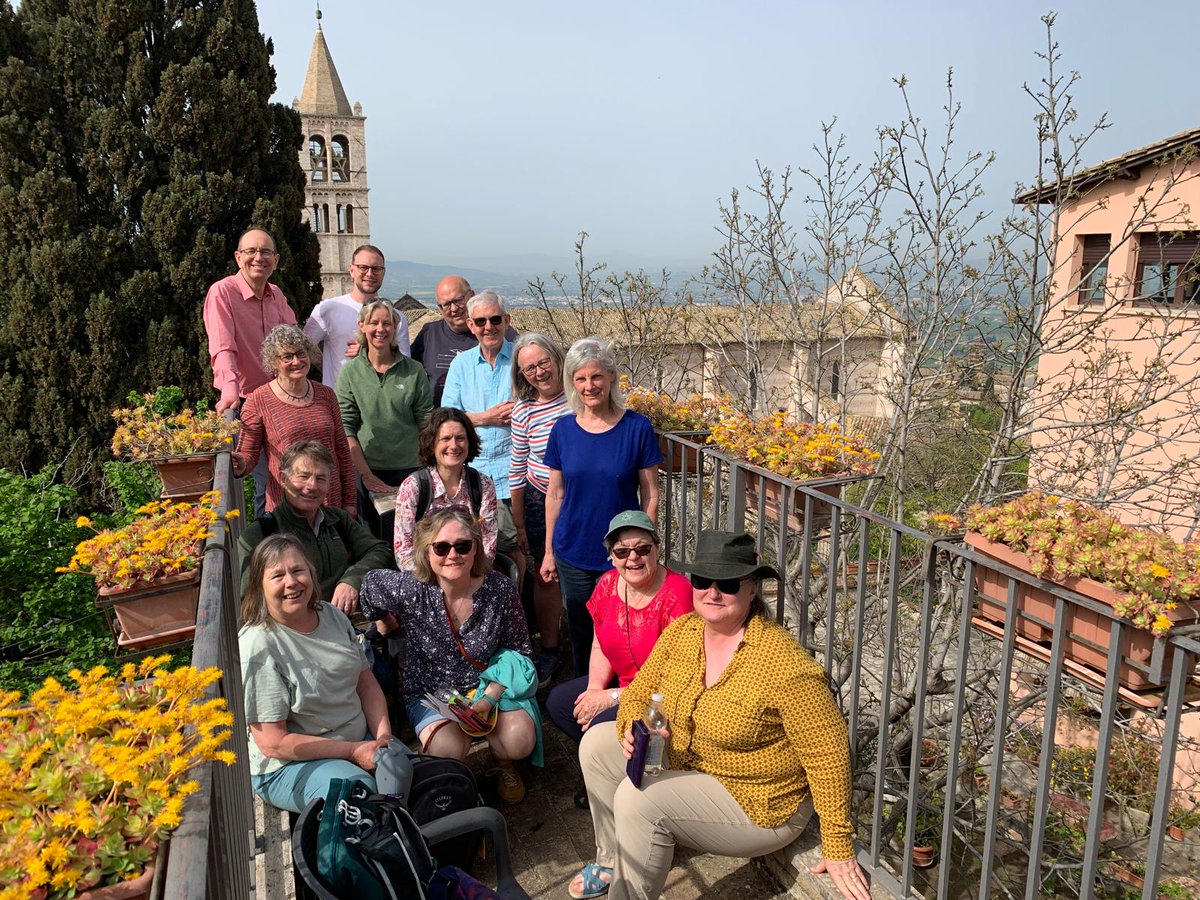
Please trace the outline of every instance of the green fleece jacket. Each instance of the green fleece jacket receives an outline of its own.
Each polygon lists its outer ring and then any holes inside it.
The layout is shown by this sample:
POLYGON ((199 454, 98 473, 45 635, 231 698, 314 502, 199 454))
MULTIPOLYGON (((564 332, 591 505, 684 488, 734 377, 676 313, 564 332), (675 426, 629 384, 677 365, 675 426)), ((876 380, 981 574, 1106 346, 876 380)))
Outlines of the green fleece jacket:
POLYGON ((419 467, 420 463, 417 453, 419 428, 430 416, 433 406, 432 396, 424 367, 402 354, 380 379, 364 351, 343 366, 335 387, 346 436, 357 438, 367 464, 373 470, 393 470, 419 467))
MULTIPOLYGON (((316 534, 305 518, 291 509, 285 497, 272 513, 278 525, 275 533, 293 534, 303 543, 306 553, 316 566, 320 585, 320 599, 329 602, 337 585, 343 582, 358 591, 365 573, 373 569, 393 569, 394 561, 391 549, 341 508, 322 506, 323 519, 316 534)), ((243 594, 247 586, 250 559, 254 549, 265 537, 263 522, 259 519, 249 525, 238 540, 241 570, 241 587, 243 594)))

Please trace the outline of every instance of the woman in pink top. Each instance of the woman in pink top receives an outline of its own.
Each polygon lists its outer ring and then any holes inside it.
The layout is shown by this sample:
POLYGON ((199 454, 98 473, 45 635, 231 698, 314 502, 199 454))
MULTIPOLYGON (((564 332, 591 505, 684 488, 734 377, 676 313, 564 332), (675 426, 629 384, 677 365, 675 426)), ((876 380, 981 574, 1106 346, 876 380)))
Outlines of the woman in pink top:
MULTIPOLYGON (((659 560, 659 539, 652 520, 641 510, 628 510, 612 518, 604 540, 614 567, 601 577, 587 605, 595 626, 588 674, 553 688, 547 700, 547 711, 556 725, 577 743, 590 725, 615 719, 620 694, 644 664, 660 634, 675 619, 693 610, 692 591, 687 577, 666 568, 659 560)), ((586 794, 576 795, 576 803, 586 805, 586 794)))
POLYGON ((296 442, 314 440, 322 443, 334 458, 335 465, 325 505, 344 508, 352 517, 357 515, 355 471, 334 390, 308 378, 311 357, 318 352, 312 341, 295 325, 278 325, 268 333, 262 347, 262 364, 266 371, 275 373, 274 377, 247 397, 241 412, 242 426, 233 460, 236 473, 242 475, 253 470, 261 453, 266 452, 268 464, 266 511, 271 512, 284 497, 279 466, 284 451, 296 442))

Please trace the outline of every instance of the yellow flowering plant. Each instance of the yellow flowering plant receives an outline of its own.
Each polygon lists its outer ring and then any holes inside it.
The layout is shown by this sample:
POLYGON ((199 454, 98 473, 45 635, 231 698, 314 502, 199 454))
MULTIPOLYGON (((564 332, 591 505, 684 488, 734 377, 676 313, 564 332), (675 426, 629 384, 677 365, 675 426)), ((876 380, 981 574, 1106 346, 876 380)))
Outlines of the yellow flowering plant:
POLYGON ((1200 595, 1200 543, 1178 543, 1165 534, 1124 524, 1113 516, 1083 502, 1032 492, 1015 499, 992 507, 974 506, 968 511, 966 523, 971 530, 1029 556, 1031 573, 1051 581, 1062 581, 1069 577, 1088 577, 1124 594, 1114 606, 1114 612, 1156 635, 1166 634, 1173 625, 1169 614, 1181 602, 1187 602, 1200 595))
POLYGON ((230 737, 233 719, 223 698, 205 700, 204 691, 221 677, 220 669, 198 670, 189 666, 167 671, 170 656, 156 656, 125 665, 118 675, 100 665, 86 673, 72 670, 73 690, 50 678, 23 703, 18 692, 0 692, 0 896, 0 900, 25 897, 64 900, 90 889, 136 878, 153 858, 160 843, 179 825, 185 799, 199 788, 190 773, 205 760, 233 765, 235 754, 222 748, 230 737))
MULTIPOLYGON (((75 573, 89 575, 95 579, 98 587, 130 588, 140 582, 147 582, 197 569, 200 565, 202 548, 218 515, 220 491, 205 493, 197 503, 158 501, 146 504, 135 511, 135 518, 123 527, 98 530, 89 518, 82 516, 75 521, 78 528, 92 528, 96 535, 78 544, 69 565, 56 569, 61 573, 75 573)), ((235 508, 226 513, 226 519, 239 515, 235 508)))
POLYGON ((841 476, 873 474, 880 455, 867 444, 865 436, 844 434, 836 424, 805 423, 795 421, 787 412, 779 411, 764 419, 755 419, 741 412, 726 410, 713 426, 709 442, 723 449, 735 457, 789 479, 802 480, 841 476))
POLYGON ((166 386, 145 394, 131 393, 127 399, 130 407, 113 410, 112 416, 118 423, 111 444, 113 454, 139 460, 218 452, 231 446, 240 426, 237 420, 226 422, 222 415, 208 409, 204 400, 198 403, 195 409, 185 407, 183 393, 177 386, 166 386))
POLYGON ((627 376, 621 376, 621 387, 626 396, 626 403, 629 408, 647 417, 654 427, 664 432, 690 432, 709 431, 721 416, 721 404, 718 400, 704 398, 694 393, 687 400, 677 401, 667 395, 639 386, 632 386, 627 376))

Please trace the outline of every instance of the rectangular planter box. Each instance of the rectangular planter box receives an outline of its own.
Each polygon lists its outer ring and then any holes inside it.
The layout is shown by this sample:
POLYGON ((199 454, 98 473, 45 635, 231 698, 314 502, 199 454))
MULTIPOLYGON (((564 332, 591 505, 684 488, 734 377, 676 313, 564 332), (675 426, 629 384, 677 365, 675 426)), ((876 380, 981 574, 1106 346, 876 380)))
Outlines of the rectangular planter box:
POLYGON ((120 627, 119 646, 125 649, 143 648, 184 639, 194 632, 198 606, 201 572, 197 569, 147 584, 128 589, 101 588, 96 603, 99 608, 111 607, 120 627))
POLYGON ((679 474, 694 475, 699 473, 703 455, 696 450, 667 440, 665 436, 668 433, 702 445, 712 432, 706 431, 697 431, 665 432, 657 431, 658 443, 664 458, 659 464, 659 469, 670 474, 679 474))
POLYGON ((160 498, 183 502, 195 502, 205 493, 212 490, 214 481, 216 453, 184 456, 158 458, 147 460, 154 465, 163 485, 160 498))
MULTIPOLYGON (((759 507, 759 495, 761 490, 765 495, 763 509, 767 518, 779 522, 782 495, 786 487, 783 483, 763 478, 755 472, 747 471, 745 476, 747 511, 757 511, 759 507)), ((787 528, 796 531, 802 531, 804 527, 804 510, 805 498, 803 494, 796 492, 791 497, 792 506, 788 510, 787 528)), ((812 506, 814 531, 827 527, 831 523, 832 509, 830 504, 814 499, 812 506)), ((841 498, 842 484, 819 486, 818 491, 834 498, 841 498)), ((803 481, 795 484, 803 485, 803 481)))
MULTIPOLYGON (((1102 675, 1106 673, 1110 652, 1110 618, 1068 602, 1065 609, 1064 636, 1066 657, 1102 675)), ((1018 607, 1015 625, 1018 634, 1032 641, 1048 644, 1052 640, 1056 611, 1056 597, 1042 589, 1018 583, 1017 594, 1018 607)), ((1128 623, 1123 630, 1120 646, 1116 648, 1122 659, 1117 677, 1121 685, 1136 691, 1159 687, 1135 662, 1148 669, 1156 638, 1151 632, 1128 623)), ((977 614, 1001 627, 1005 622, 1008 598, 1008 578, 996 570, 977 565, 975 571, 977 614)), ((978 533, 970 532, 965 537, 966 544, 982 555, 1026 572, 1030 571, 1030 557, 1003 544, 988 540, 978 533)), ((1111 607, 1120 599, 1121 593, 1089 578, 1071 578, 1062 582, 1063 587, 1111 607)), ((1182 602, 1170 615, 1177 624, 1197 622, 1196 610, 1182 602)), ((1175 649, 1166 644, 1163 668, 1164 673, 1169 672, 1175 649)))

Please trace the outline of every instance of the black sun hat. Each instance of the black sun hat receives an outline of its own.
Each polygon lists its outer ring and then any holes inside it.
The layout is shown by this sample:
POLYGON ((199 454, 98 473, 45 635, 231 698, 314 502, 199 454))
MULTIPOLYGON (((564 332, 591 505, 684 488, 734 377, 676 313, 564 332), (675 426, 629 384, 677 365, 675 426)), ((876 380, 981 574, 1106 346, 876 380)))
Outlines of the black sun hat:
POLYGON ((736 533, 713 530, 703 530, 699 535, 693 560, 682 563, 681 568, 688 573, 712 579, 741 578, 750 575, 778 580, 780 576, 772 566, 760 563, 753 538, 745 533, 736 533))

